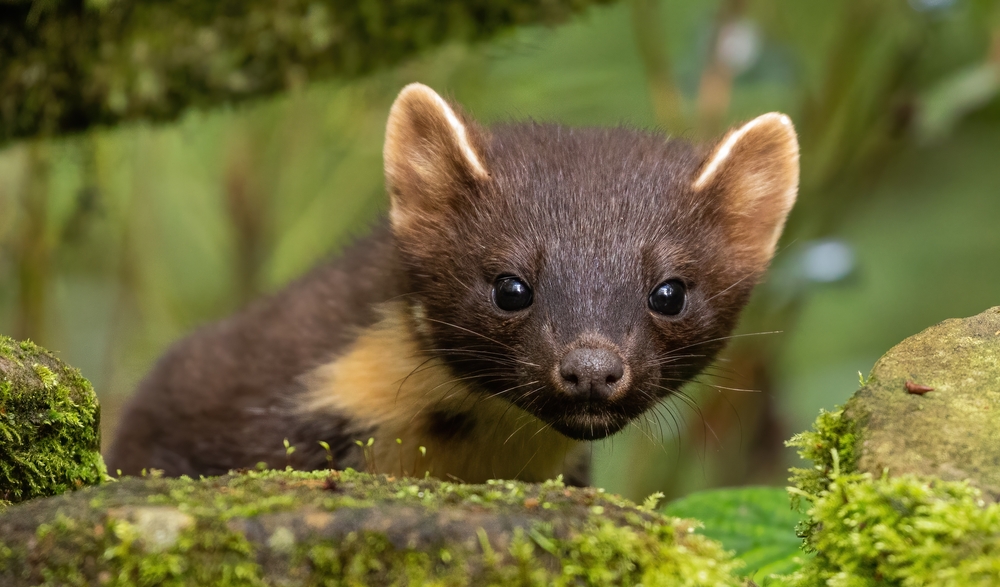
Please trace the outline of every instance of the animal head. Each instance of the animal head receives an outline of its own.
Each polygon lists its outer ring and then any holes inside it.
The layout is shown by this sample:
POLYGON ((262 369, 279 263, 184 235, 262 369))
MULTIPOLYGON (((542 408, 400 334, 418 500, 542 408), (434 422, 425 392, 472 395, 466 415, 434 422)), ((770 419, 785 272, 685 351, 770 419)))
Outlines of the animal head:
POLYGON ((480 392, 504 398, 574 439, 598 439, 616 432, 704 369, 722 348, 754 286, 768 266, 798 190, 798 143, 790 118, 778 113, 765 114, 731 131, 712 146, 700 147, 655 133, 623 128, 576 128, 530 122, 484 127, 424 85, 412 84, 404 88, 390 110, 384 152, 386 179, 391 201, 390 222, 416 328, 428 349, 480 392))

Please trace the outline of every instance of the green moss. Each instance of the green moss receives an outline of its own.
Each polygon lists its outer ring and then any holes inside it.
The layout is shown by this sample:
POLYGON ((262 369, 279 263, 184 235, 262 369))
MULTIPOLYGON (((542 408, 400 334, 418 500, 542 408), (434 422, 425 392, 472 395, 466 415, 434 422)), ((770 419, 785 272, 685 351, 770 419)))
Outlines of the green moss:
POLYGON ((0 583, 7 585, 80 585, 98 583, 109 585, 624 585, 739 586, 733 573, 738 564, 716 543, 696 533, 693 523, 637 508, 629 502, 596 489, 567 488, 557 481, 540 484, 494 482, 483 485, 452 484, 433 480, 396 479, 354 472, 315 473, 264 471, 199 480, 132 479, 46 500, 37 500, 0 512, 0 557, 6 552, 7 566, 0 564, 0 583))
POLYGON ((309 0, 217 2, 194 0, 143 2, 136 0, 92 0, 81 2, 62 0, 5 0, 0 29, 0 103, 0 143, 17 138, 64 133, 131 120, 172 120, 189 107, 207 107, 228 104, 299 87, 312 80, 360 75, 382 68, 447 42, 476 42, 518 25, 557 22, 602 0, 479 0, 361 1, 309 0))
MULTIPOLYGON (((798 454, 802 459, 813 463, 812 468, 793 468, 791 482, 810 499, 826 489, 833 475, 837 472, 845 470, 850 471, 855 469, 857 458, 855 448, 856 435, 854 423, 843 417, 843 409, 830 412, 822 410, 811 431, 799 433, 786 443, 786 446, 798 448, 798 454)), ((800 493, 794 493, 794 498, 802 497, 800 493)), ((797 500, 793 505, 797 507, 797 500)))
POLYGON ((99 408, 96 396, 88 381, 76 370, 65 365, 48 352, 29 341, 19 343, 9 338, 0 336, 0 502, 17 502, 36 497, 53 495, 84 486, 99 483, 104 477, 104 466, 99 453, 99 408))
POLYGON ((835 474, 827 488, 818 494, 808 512, 813 524, 806 542, 817 554, 787 580, 789 585, 800 587, 847 587, 877 585, 912 587, 930 585, 943 587, 992 586, 1000 584, 1000 505, 984 501, 981 491, 963 482, 951 482, 911 475, 874 479, 869 473, 835 474))

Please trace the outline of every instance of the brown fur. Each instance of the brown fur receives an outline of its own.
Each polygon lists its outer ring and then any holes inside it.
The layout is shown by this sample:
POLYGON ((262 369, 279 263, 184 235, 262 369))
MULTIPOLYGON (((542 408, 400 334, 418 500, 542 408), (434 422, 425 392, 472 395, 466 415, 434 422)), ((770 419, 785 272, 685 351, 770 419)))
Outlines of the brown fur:
POLYGON ((797 188, 797 144, 787 117, 767 114, 736 130, 708 150, 638 130, 570 128, 535 123, 503 124, 487 130, 424 86, 412 85, 403 90, 390 112, 385 145, 386 180, 391 202, 390 221, 348 252, 275 296, 177 343, 139 387, 108 455, 109 466, 132 474, 145 466, 165 469, 168 474, 213 474, 263 461, 273 466, 323 467, 327 457, 317 441, 330 443, 336 466, 370 467, 394 474, 430 474, 475 482, 496 476, 538 480, 563 472, 579 484, 586 481, 584 440, 615 434, 704 368, 721 349, 754 285, 766 268, 797 188), (623 375, 606 396, 581 395, 559 374, 566 353, 582 347, 620 358, 623 375), (681 314, 666 317, 647 308, 648 292, 669 278, 685 283, 688 299, 681 314), (519 311, 500 310, 493 302, 493 286, 503 276, 516 276, 533 289, 533 304, 519 311), (297 450, 287 457, 282 442, 287 437, 297 450), (368 450, 354 443, 376 438, 368 450))

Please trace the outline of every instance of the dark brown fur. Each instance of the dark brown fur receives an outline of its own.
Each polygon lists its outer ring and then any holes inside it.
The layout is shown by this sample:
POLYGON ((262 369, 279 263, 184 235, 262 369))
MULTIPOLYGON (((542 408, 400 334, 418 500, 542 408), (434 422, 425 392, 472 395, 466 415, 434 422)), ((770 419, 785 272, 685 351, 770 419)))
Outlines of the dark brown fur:
POLYGON ((352 441, 369 432, 363 424, 349 422, 333 413, 304 419, 296 408, 295 398, 305 390, 298 376, 328 361, 353 340, 356 331, 375 321, 371 303, 392 297, 397 291, 391 240, 387 227, 380 226, 368 237, 356 243, 340 259, 320 267, 272 297, 255 303, 239 314, 202 328, 172 346, 144 379, 122 415, 117 434, 106 455, 110 472, 119 469, 125 474, 136 474, 145 468, 160 468, 170 475, 214 475, 264 462, 273 467, 324 468, 327 455, 316 441, 324 440, 335 450, 335 465, 361 467, 363 463, 354 453, 352 441), (288 458, 283 442, 286 437, 297 450, 288 458))
MULTIPOLYGON (((790 205, 770 192, 797 180, 797 152, 792 131, 765 125, 740 138, 719 169, 694 186, 718 152, 630 128, 576 128, 524 122, 482 129, 456 109, 470 152, 435 102, 422 91, 402 94, 391 116, 386 149, 387 180, 392 202, 392 220, 337 259, 240 314, 202 329, 174 346, 140 385, 107 456, 109 468, 133 474, 144 468, 162 468, 169 474, 214 474, 264 461, 272 466, 325 467, 328 458, 316 441, 329 442, 336 467, 364 465, 352 440, 378 434, 370 424, 342 413, 302 413, 303 376, 342 354, 358 334, 378 320, 374 308, 381 302, 401 298, 415 313, 413 333, 429 357, 438 357, 476 393, 501 397, 574 439, 594 439, 615 433, 701 371, 721 350, 754 286, 765 269, 790 205), (626 382, 607 402, 569 396, 561 390, 554 374, 564 354, 576 347, 612 348, 626 363, 626 382), (494 281, 500 275, 518 275, 533 286, 535 302, 528 310, 515 313, 502 311, 490 301, 494 281), (650 290, 666 279, 681 279, 688 287, 687 309, 675 318, 654 314, 646 305, 650 290), (287 437, 297 450, 288 458, 282 442, 287 437)), ((476 422, 465 415, 439 412, 428 423, 430 433, 461 439, 476 422)), ((573 473, 583 483, 586 472, 573 473)))

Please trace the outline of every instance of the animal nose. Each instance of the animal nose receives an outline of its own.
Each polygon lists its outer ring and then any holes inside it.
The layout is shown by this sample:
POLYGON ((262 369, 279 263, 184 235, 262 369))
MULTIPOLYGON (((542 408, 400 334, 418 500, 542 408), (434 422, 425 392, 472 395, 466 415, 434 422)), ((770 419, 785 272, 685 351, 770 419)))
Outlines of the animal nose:
POLYGON ((559 370, 562 381, 563 388, 572 395, 593 400, 607 400, 614 394, 624 374, 623 362, 618 354, 610 350, 599 348, 578 348, 571 351, 562 359, 559 370))

